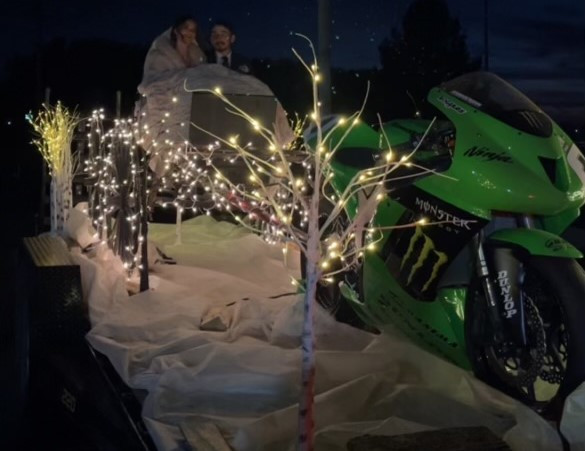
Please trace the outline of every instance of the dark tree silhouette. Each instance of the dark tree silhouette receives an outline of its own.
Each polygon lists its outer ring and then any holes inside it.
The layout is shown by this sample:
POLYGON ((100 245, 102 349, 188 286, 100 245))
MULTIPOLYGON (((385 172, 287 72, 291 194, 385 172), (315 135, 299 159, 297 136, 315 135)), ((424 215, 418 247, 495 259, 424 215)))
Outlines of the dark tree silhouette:
POLYGON ((0 84, 6 94, 1 109, 4 114, 38 109, 40 101, 42 101, 44 88, 49 87, 51 91, 51 102, 60 100, 69 108, 77 107, 84 114, 98 106, 106 107, 112 113, 114 112, 116 91, 122 91, 123 106, 122 113, 128 115, 132 113, 132 106, 136 97, 136 88, 141 78, 146 46, 139 46, 98 39, 88 39, 69 42, 63 39, 54 39, 41 48, 38 55, 14 57, 7 65, 4 77, 0 84))
MULTIPOLYGON (((301 118, 308 114, 312 109, 311 82, 306 70, 299 61, 291 59, 257 59, 252 61, 254 75, 269 86, 289 114, 298 114, 301 118)), ((336 68, 332 68, 332 98, 332 111, 336 114, 351 114, 360 109, 366 93, 367 82, 376 79, 377 69, 348 70, 336 68)), ((376 122, 376 111, 367 106, 362 117, 367 121, 376 122)))
POLYGON ((37 112, 43 99, 45 86, 51 88, 51 102, 61 101, 69 108, 77 108, 81 115, 86 116, 95 107, 105 107, 110 115, 115 112, 116 91, 122 91, 122 115, 131 115, 136 97, 136 88, 141 78, 146 47, 101 40, 85 40, 70 42, 60 39, 54 39, 41 48, 36 55, 24 55, 15 57, 7 63, 0 84, 0 89, 3 94, 0 104, 0 130, 4 152, 4 168, 0 182, 0 194, 12 218, 6 225, 12 230, 11 236, 36 234, 34 216, 39 210, 41 191, 42 157, 29 143, 32 138, 31 128, 25 120, 25 114, 30 111, 37 112))
POLYGON ((377 111, 373 108, 376 104, 376 87, 375 83, 378 73, 378 69, 371 69, 349 70, 336 68, 332 68, 332 111, 337 114, 349 115, 360 109, 366 95, 368 82, 370 82, 370 93, 367 100, 366 106, 361 118, 368 123, 377 123, 376 117, 377 111))
POLYGON ((458 19, 451 16, 445 0, 414 0, 407 10, 400 30, 392 29, 392 37, 383 41, 379 48, 382 68, 377 81, 377 87, 381 95, 375 97, 383 99, 383 104, 376 105, 385 119, 408 116, 412 117, 418 109, 423 115, 429 112, 425 99, 429 89, 462 73, 478 70, 481 60, 471 58, 466 43, 465 38, 458 19))
POLYGON ((269 86, 279 100, 285 110, 290 114, 298 113, 301 117, 309 113, 311 106, 312 99, 311 94, 311 81, 305 69, 299 61, 291 59, 269 59, 256 59, 252 61, 254 75, 269 86))

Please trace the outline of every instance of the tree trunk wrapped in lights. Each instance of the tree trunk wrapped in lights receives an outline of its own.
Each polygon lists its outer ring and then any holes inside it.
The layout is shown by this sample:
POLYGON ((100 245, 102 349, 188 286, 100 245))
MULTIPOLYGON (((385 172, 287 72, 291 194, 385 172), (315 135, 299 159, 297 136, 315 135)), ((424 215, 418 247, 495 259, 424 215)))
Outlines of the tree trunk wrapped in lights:
POLYGON ((104 117, 102 111, 94 111, 89 123, 88 144, 90 148, 89 156, 85 163, 85 172, 94 185, 90 190, 90 213, 93 223, 103 241, 107 241, 115 254, 119 256, 130 275, 136 268, 146 271, 146 265, 140 253, 140 246, 146 242, 146 229, 141 219, 146 214, 141 201, 146 194, 145 175, 146 167, 141 162, 145 155, 140 155, 136 140, 136 124, 130 120, 116 120, 112 129, 105 130, 102 123, 104 117))
MULTIPOLYGON (((266 140, 266 153, 257 152, 238 142, 238 136, 220 137, 192 123, 193 127, 206 132, 244 162, 248 172, 248 184, 237 184, 221 173, 208 153, 202 155, 216 171, 213 183, 205 188, 216 195, 217 204, 234 213, 235 218, 245 227, 265 235, 273 242, 294 241, 304 256, 306 263, 304 290, 304 321, 301 336, 301 391, 299 401, 299 423, 298 446, 301 450, 314 450, 315 339, 314 312, 318 283, 335 283, 335 276, 359 267, 365 251, 373 250, 382 237, 383 230, 375 225, 373 221, 377 206, 386 196, 385 183, 392 180, 392 172, 400 166, 413 166, 421 170, 417 174, 432 172, 409 161, 412 153, 395 161, 388 138, 384 135, 375 138, 378 160, 373 161, 371 166, 357 172, 343 189, 335 190, 331 185, 333 173, 330 163, 347 138, 362 127, 359 118, 364 108, 347 118, 336 116, 322 117, 317 87, 321 77, 313 46, 309 40, 313 56, 313 64, 309 65, 293 50, 312 78, 313 96, 312 111, 308 119, 309 127, 304 127, 306 121, 299 121, 293 126, 294 136, 286 136, 276 124, 273 131, 229 100, 218 87, 212 91, 225 103, 228 110, 242 118, 266 140), (291 161, 297 162, 305 176, 301 176, 293 168, 291 161)), ((427 224, 425 218, 407 226, 427 224)))
POLYGON ((114 224, 110 239, 113 250, 122 260, 126 264, 134 266, 138 259, 135 255, 137 251, 137 245, 134 238, 138 227, 136 197, 135 187, 136 183, 135 177, 136 171, 135 153, 131 143, 133 135, 119 125, 114 130, 116 135, 111 144, 111 156, 113 175, 112 191, 107 203, 110 212, 108 216, 114 219, 114 224))
POLYGON ((47 164, 51 176, 50 195, 50 214, 51 232, 60 234, 64 231, 64 226, 69 216, 69 212, 72 207, 72 185, 73 175, 76 168, 76 163, 71 154, 71 144, 75 128, 79 121, 77 114, 68 110, 59 101, 54 107, 43 105, 43 109, 34 117, 29 114, 26 119, 31 123, 37 136, 32 142, 38 149, 47 164))
POLYGON ((100 201, 103 197, 103 192, 106 185, 105 180, 106 174, 104 170, 103 163, 106 156, 106 147, 103 142, 105 135, 103 121, 105 118, 103 110, 94 110, 86 125, 88 129, 87 138, 87 157, 84 162, 84 172, 88 180, 88 215, 92 221, 92 225, 96 228, 98 234, 103 240, 107 239, 107 226, 106 222, 100 219, 102 206, 100 201))

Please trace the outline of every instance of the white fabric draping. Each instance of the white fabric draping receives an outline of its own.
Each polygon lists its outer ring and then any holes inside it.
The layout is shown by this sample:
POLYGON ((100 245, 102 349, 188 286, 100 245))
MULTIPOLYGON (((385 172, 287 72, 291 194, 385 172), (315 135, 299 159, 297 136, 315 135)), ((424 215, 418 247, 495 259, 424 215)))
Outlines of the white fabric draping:
MULTIPOLYGON (((99 257, 81 264, 85 282, 94 280, 86 289, 92 313, 96 314, 87 340, 98 350, 106 355, 129 386, 149 391, 143 403, 143 416, 160 450, 178 450, 183 442, 213 436, 238 450, 294 450, 296 427, 296 406, 300 374, 299 336, 302 318, 302 307, 289 278, 298 275, 298 268, 284 268, 280 248, 270 246, 236 226, 203 216, 183 223, 183 245, 175 245, 175 226, 151 224, 150 235, 154 243, 179 264, 152 266, 152 290, 129 297, 118 291, 116 278, 107 275, 112 261, 99 257), (200 326, 211 315, 219 314, 226 331, 202 330, 200 326)), ((320 450, 343 450, 348 439, 365 433, 389 435, 451 427, 484 425, 504 439, 513 450, 562 450, 562 445, 554 427, 523 405, 477 380, 471 374, 421 350, 396 334, 378 336, 335 322, 325 311, 317 309, 316 447, 320 450)), ((562 427, 574 449, 585 449, 584 408, 585 388, 579 388, 567 402, 562 427)))

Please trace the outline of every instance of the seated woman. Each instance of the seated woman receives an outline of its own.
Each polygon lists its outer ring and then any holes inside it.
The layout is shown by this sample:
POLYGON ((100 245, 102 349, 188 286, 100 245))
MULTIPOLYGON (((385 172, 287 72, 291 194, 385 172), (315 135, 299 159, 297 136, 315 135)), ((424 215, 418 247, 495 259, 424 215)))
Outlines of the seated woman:
POLYGON ((144 67, 142 86, 158 79, 162 76, 167 75, 171 72, 196 66, 196 65, 206 62, 206 57, 204 52, 200 47, 197 41, 197 24, 194 18, 185 16, 177 19, 174 25, 159 36, 154 40, 146 56, 144 67))

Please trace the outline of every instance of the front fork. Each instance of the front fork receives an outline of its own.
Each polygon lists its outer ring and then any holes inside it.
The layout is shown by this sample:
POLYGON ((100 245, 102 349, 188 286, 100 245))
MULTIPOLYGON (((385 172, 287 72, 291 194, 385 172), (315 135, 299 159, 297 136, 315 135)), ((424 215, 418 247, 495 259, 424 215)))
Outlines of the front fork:
POLYGON ((476 270, 483 289, 485 301, 487 305, 488 320, 494 333, 493 338, 495 343, 500 343, 511 340, 516 344, 523 346, 527 344, 524 309, 524 300, 522 287, 524 274, 522 263, 514 256, 514 249, 491 245, 484 246, 483 234, 481 231, 475 238, 476 270))

